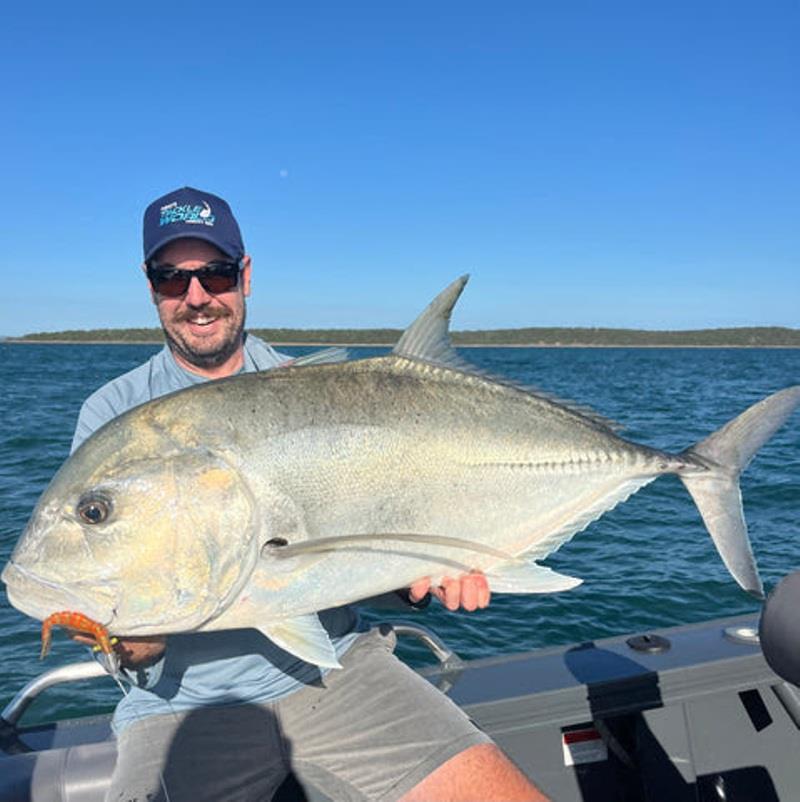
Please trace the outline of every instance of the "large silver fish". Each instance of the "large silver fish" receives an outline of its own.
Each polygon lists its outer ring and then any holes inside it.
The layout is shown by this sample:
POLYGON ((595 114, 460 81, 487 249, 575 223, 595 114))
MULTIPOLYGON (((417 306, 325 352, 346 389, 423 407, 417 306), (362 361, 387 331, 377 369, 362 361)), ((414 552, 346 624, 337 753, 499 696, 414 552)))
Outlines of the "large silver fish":
POLYGON ((726 566, 744 589, 757 595, 763 592, 743 521, 738 476, 753 455, 800 403, 800 385, 763 399, 713 435, 677 456, 623 440, 601 419, 551 399, 469 372, 449 346, 448 321, 466 276, 442 292, 405 333, 391 355, 347 363, 283 368, 199 385, 135 408, 101 428, 66 461, 42 496, 2 576, 12 605, 40 620, 65 609, 80 612, 122 636, 255 626, 290 652, 319 665, 336 666, 336 656, 315 612, 406 586, 423 576, 441 577, 476 568, 484 571, 494 592, 535 593, 565 590, 581 582, 537 564, 588 524, 661 474, 676 473, 692 495, 726 566))

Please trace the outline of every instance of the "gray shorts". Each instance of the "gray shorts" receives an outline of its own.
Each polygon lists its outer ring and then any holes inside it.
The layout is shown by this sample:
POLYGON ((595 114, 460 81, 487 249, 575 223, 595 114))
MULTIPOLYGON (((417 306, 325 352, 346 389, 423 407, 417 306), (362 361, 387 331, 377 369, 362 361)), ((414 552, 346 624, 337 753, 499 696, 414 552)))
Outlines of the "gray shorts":
POLYGON ((454 703, 392 655, 396 636, 373 630, 360 637, 342 658, 343 669, 327 673, 323 686, 309 686, 277 702, 201 709, 184 713, 149 717, 126 728, 119 738, 117 764, 107 798, 108 802, 173 802, 269 800, 290 770, 336 802, 398 799, 444 762, 467 748, 490 741, 454 703))

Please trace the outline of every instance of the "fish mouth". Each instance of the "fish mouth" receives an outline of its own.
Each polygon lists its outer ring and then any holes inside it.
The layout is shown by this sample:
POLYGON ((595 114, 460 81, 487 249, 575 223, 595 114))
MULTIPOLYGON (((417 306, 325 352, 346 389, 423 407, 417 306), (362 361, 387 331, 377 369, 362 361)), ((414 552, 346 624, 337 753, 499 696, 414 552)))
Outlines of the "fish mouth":
POLYGON ((115 596, 108 586, 100 586, 95 583, 77 583, 66 585, 42 578, 10 560, 4 569, 0 578, 6 585, 6 593, 9 601, 16 609, 33 618, 43 620, 55 612, 68 610, 81 613, 106 626, 110 625, 114 617, 115 603, 115 596))

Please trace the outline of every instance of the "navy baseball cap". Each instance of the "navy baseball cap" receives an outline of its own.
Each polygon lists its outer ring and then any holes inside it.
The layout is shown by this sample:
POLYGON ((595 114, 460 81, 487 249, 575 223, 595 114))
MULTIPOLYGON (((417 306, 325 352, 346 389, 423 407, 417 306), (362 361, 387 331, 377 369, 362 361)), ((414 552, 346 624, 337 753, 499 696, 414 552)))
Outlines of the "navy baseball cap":
POLYGON ((189 187, 185 187, 171 192, 157 199, 146 208, 143 221, 143 239, 144 261, 148 262, 158 250, 173 240, 184 238, 196 238, 208 241, 228 256, 237 260, 245 255, 244 247, 239 227, 227 202, 218 196, 189 187))

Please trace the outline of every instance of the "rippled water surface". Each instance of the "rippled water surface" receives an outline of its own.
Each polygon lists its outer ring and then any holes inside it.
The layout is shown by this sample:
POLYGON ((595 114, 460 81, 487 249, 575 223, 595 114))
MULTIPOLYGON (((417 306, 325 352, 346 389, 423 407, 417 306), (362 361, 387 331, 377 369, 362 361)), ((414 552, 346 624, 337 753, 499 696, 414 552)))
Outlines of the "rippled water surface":
MULTIPOLYGON (((758 606, 739 590, 722 565, 689 497, 678 480, 668 476, 652 484, 595 523, 547 560, 552 568, 585 579, 582 587, 551 597, 495 596, 487 611, 451 614, 435 606, 411 619, 435 629, 457 652, 469 659, 754 611, 758 606)), ((464 356, 481 368, 589 406, 624 425, 624 437, 668 450, 683 450, 765 395, 800 381, 800 349, 464 349, 464 356)), ((157 349, 153 346, 0 344, 0 512, 0 562, 5 563, 38 497, 67 454, 77 414, 83 398, 106 381, 141 363, 157 349)), ((767 589, 800 563, 800 417, 799 413, 764 447, 745 474, 741 485, 752 542, 767 589)), ((2 669, 0 673, 0 707, 27 681, 47 667, 84 658, 84 650, 56 635, 53 652, 44 665, 38 661, 39 625, 8 606, 4 594, 0 598, 2 669)), ((108 680, 51 690, 37 705, 32 721, 107 710, 119 693, 108 680)), ((424 657, 414 646, 401 646, 401 654, 415 664, 424 657)), ((374 349, 352 349, 358 357, 378 352, 374 349)), ((309 349, 283 349, 297 354, 309 349)))

